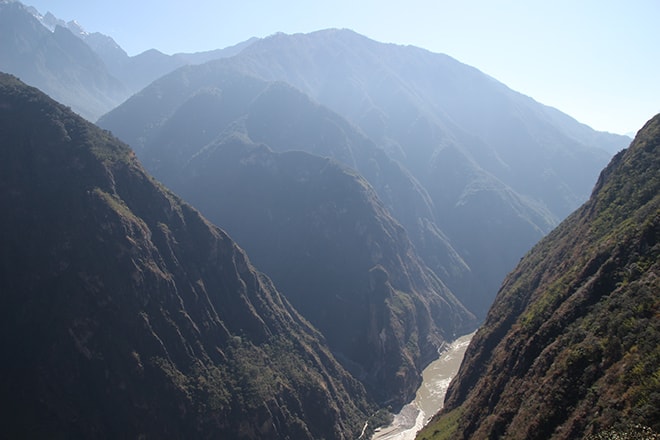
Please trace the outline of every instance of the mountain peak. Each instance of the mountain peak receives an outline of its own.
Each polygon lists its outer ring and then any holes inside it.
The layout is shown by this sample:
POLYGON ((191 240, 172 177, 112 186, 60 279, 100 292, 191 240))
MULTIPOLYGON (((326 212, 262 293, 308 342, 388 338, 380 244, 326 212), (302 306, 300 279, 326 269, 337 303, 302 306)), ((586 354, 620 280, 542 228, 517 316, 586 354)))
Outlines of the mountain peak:
POLYGON ((75 35, 79 35, 83 37, 89 34, 76 20, 71 20, 66 23, 66 27, 75 35))

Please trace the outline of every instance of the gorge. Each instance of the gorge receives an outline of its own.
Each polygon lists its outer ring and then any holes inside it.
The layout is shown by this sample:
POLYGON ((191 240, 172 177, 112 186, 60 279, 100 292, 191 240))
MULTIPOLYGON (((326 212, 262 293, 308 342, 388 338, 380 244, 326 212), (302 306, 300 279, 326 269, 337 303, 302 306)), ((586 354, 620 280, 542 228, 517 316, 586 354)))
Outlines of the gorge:
POLYGON ((39 13, 17 1, 0 0, 0 71, 0 110, 0 346, 9 358, 2 362, 0 389, 8 420, 2 435, 59 438, 157 437, 161 438, 369 439, 391 410, 395 426, 381 427, 374 438, 409 438, 437 410, 447 385, 447 405, 420 438, 565 438, 594 435, 635 423, 657 430, 657 401, 657 204, 658 184, 657 117, 650 121, 627 150, 630 138, 596 131, 446 55, 411 46, 382 43, 344 28, 253 38, 219 50, 169 56, 155 50, 131 57, 110 37, 39 13), (468 347, 457 337, 480 328, 468 347), (455 350, 468 350, 459 373, 455 350))

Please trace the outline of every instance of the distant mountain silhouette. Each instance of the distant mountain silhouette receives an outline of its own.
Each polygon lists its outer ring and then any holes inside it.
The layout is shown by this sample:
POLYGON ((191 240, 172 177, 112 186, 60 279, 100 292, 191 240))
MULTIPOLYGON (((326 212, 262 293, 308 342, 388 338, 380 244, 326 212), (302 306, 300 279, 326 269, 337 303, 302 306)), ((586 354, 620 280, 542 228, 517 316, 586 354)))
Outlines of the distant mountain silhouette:
POLYGON ((109 36, 99 33, 88 33, 76 22, 65 22, 49 13, 42 17, 35 8, 27 7, 17 1, 0 1, 0 70, 16 75, 29 84, 38 87, 55 99, 64 103, 92 122, 118 105, 130 96, 161 76, 187 64, 195 64, 234 55, 257 39, 251 39, 227 48, 197 53, 168 55, 153 49, 131 57, 109 36))
POLYGON ((660 316, 658 312, 660 287, 660 115, 656 115, 640 130, 629 148, 616 155, 602 173, 590 199, 533 248, 504 282, 484 323, 471 342, 457 376, 450 386, 442 413, 418 438, 484 439, 489 438, 527 439, 572 439, 657 438, 660 431, 660 384, 658 377, 660 354, 660 316))
POLYGON ((201 64, 208 61, 233 56, 256 40, 256 38, 251 39, 223 49, 194 53, 179 53, 172 55, 167 55, 155 49, 151 49, 134 56, 129 56, 111 37, 98 33, 83 35, 83 40, 98 54, 105 63, 109 72, 120 80, 130 90, 134 93, 145 87, 158 78, 180 67, 191 64, 201 64))
POLYGON ((118 79, 109 74, 102 60, 84 42, 65 27, 56 26, 53 33, 45 27, 19 2, 0 2, 0 70, 17 75, 24 81, 43 90, 56 100, 64 102, 85 117, 94 120, 126 99, 130 92, 118 79))
POLYGON ((295 310, 266 277, 255 270, 244 253, 228 236, 146 174, 127 146, 14 77, 0 73, 0 313, 2 361, 0 391, 4 413, 2 432, 7 438, 237 438, 356 439, 373 407, 367 400, 364 388, 337 363, 320 334, 295 310))

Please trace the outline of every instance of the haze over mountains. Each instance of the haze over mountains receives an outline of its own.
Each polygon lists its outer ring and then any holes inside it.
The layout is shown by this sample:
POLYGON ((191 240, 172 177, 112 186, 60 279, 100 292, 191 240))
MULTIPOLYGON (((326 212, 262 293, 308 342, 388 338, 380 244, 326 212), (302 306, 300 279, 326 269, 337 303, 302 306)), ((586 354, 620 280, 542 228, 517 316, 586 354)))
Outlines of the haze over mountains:
POLYGON ((166 55, 154 49, 131 57, 109 36, 97 32, 89 33, 75 21, 65 22, 49 13, 42 15, 35 9, 13 0, 0 0, 0 70, 17 75, 28 83, 41 89, 54 98, 72 107, 75 111, 89 120, 95 121, 102 115, 157 78, 183 65, 202 63, 209 60, 233 55, 242 49, 249 41, 228 48, 191 54, 166 55))
POLYGON ((165 163, 164 152, 172 133, 185 133, 185 142, 172 141, 180 155, 174 162, 178 167, 222 132, 241 128, 230 120, 250 111, 252 98, 258 115, 248 115, 245 124, 252 141, 264 143, 277 150, 298 149, 332 157, 362 172, 395 218, 408 230, 411 240, 428 266, 444 279, 460 300, 480 318, 484 315, 502 278, 528 249, 582 201, 586 199, 598 173, 611 155, 600 146, 612 150, 625 147, 628 138, 595 132, 573 120, 512 91, 477 70, 444 56, 415 48, 378 43, 346 30, 329 30, 306 35, 278 35, 252 43, 238 55, 199 66, 189 66, 160 79, 98 121, 136 149, 149 169, 167 184, 178 190, 167 172, 151 166, 156 162, 165 163), (238 89, 252 87, 255 76, 267 81, 283 81, 307 93, 296 96, 292 90, 271 87, 265 92, 238 89), (200 96, 215 91, 221 96, 217 105, 237 113, 218 121, 200 96), (246 77, 231 83, 231 92, 225 83, 227 75, 246 77), (380 170, 395 169, 391 173, 373 172, 374 160, 380 170), (185 115, 206 115, 192 123, 185 115), (312 100, 329 109, 315 109, 312 100))
MULTIPOLYGON (((366 423, 377 408, 398 408, 413 397, 423 369, 446 343, 486 319, 486 331, 503 315, 509 323, 523 304, 505 302, 507 285, 568 264, 558 256, 590 249, 588 227, 574 216, 559 231, 581 230, 552 260, 532 252, 508 278, 494 308, 488 313, 502 280, 531 247, 587 199, 600 172, 614 154, 629 144, 629 138, 595 131, 564 114, 516 92, 474 68, 448 57, 418 48, 379 43, 349 30, 332 29, 306 34, 278 34, 210 52, 168 56, 154 50, 130 58, 108 35, 86 33, 80 26, 6 0, 0 2, 0 68, 20 76, 90 120, 97 120, 101 130, 11 76, 1 75, 1 200, 6 229, 1 238, 5 349, 18 355, 4 366, 3 396, 28 390, 15 406, 11 431, 34 424, 35 435, 51 432, 88 436, 213 436, 217 432, 235 438, 365 438, 376 422, 366 423), (85 420, 80 431, 70 420, 85 420), (110 415, 109 406, 126 409, 110 415)), ((469 394, 491 360, 481 355, 501 342, 504 330, 484 342, 479 335, 450 398, 457 409, 470 397, 478 411, 460 420, 461 431, 469 425, 508 427, 509 404, 496 421, 478 419, 485 404, 469 394)), ((635 196, 657 193, 657 153, 648 144, 616 158, 647 170, 643 177, 617 180, 635 196)), ((543 350, 547 335, 533 332, 532 341, 512 336, 501 357, 514 364, 518 351, 543 350)), ((548 307, 567 295, 541 282, 533 295, 543 297, 537 331, 554 318, 548 307)), ((567 432, 594 432, 611 422, 611 417, 596 426, 577 420, 567 432)), ((647 236, 627 236, 642 254, 656 247, 647 236)), ((613 165, 601 176, 594 198, 610 184, 613 165)), ((636 263, 655 274, 656 251, 636 263)), ((619 228, 618 223, 602 219, 604 236, 619 228)), ((581 317, 577 314, 561 314, 559 328, 581 317)), ((637 207, 628 204, 621 218, 636 217, 637 207)), ((653 306, 637 310, 650 323, 653 306)), ((611 189, 606 203, 626 197, 611 189)), ((653 302, 654 288, 640 302, 653 302)), ((582 293, 581 281, 567 280, 582 293)), ((599 345, 611 344, 598 334, 599 345)), ((605 356, 618 366, 615 354, 605 356)))
POLYGON ((306 35, 278 35, 253 44, 230 62, 242 70, 266 79, 287 81, 339 113, 358 126, 380 147, 409 170, 431 197, 436 222, 468 264, 483 287, 472 293, 479 299, 465 303, 481 316, 485 311, 476 305, 495 288, 514 263, 530 246, 587 197, 597 174, 609 158, 601 149, 616 151, 628 145, 627 139, 586 130, 575 121, 514 92, 487 76, 446 56, 411 47, 381 44, 346 30, 329 30, 306 35), (497 255, 487 255, 496 248, 497 255))
POLYGON ((3 1, 0 4, 0 67, 2 71, 18 75, 27 82, 44 90, 54 98, 66 103, 88 118, 94 120, 105 111, 114 107, 130 96, 130 91, 118 80, 109 73, 104 63, 91 48, 67 29, 59 26, 52 31, 44 26, 20 3, 3 1))

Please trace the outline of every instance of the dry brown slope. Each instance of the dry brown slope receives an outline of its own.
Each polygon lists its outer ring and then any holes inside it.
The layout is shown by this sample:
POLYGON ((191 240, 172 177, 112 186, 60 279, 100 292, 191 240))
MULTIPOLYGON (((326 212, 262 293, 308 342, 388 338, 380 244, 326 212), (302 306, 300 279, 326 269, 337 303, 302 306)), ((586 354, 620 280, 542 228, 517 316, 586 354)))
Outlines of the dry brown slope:
POLYGON ((529 253, 505 280, 485 323, 472 341, 460 370, 447 395, 445 410, 417 438, 483 439, 488 438, 524 439, 570 439, 593 435, 610 429, 625 431, 642 424, 660 432, 660 118, 659 114, 648 122, 628 149, 618 154, 602 173, 590 199, 529 253))

